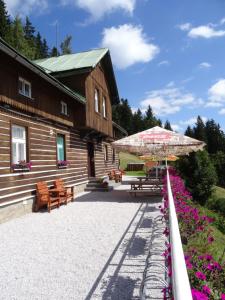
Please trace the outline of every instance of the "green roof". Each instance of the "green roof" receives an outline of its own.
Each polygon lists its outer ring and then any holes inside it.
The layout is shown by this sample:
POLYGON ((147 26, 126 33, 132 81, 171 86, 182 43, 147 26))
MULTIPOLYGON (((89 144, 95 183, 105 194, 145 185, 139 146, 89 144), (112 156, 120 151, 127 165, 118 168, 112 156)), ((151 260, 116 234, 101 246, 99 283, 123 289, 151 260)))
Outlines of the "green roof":
POLYGON ((69 54, 56 57, 47 58, 34 61, 34 63, 35 63, 41 67, 44 68, 47 73, 54 73, 84 68, 94 68, 98 63, 105 55, 109 50, 106 48, 100 48, 102 49, 97 49, 73 54, 69 54))

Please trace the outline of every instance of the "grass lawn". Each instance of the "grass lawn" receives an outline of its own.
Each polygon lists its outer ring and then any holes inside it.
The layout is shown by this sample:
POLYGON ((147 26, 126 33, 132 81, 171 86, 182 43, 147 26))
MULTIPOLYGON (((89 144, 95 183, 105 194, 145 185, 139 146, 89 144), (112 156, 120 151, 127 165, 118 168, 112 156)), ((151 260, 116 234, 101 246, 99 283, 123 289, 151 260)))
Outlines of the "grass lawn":
MULTIPOLYGON (((190 247, 196 248, 200 250, 200 252, 205 253, 209 252, 213 254, 213 255, 216 260, 220 260, 222 257, 222 261, 225 262, 225 252, 224 254, 225 248, 225 234, 224 234, 218 229, 216 224, 212 223, 213 224, 209 227, 212 231, 212 235, 214 238, 214 242, 210 245, 204 241, 208 238, 199 234, 197 238, 195 237, 188 241, 188 247, 192 246, 190 247)), ((202 206, 194 204, 191 205, 197 207, 200 211, 202 215, 206 215, 215 219, 217 219, 218 215, 218 214, 202 206)))
POLYGON ((139 157, 132 154, 121 152, 119 154, 120 164, 120 168, 122 169, 126 169, 128 163, 136 163, 134 162, 139 163, 137 162, 143 163, 143 162, 139 157))
POLYGON ((215 198, 225 198, 225 189, 217 186, 214 187, 216 188, 214 188, 212 197, 215 198))
POLYGON ((131 176, 144 176, 147 174, 143 171, 126 171, 126 175, 131 176))

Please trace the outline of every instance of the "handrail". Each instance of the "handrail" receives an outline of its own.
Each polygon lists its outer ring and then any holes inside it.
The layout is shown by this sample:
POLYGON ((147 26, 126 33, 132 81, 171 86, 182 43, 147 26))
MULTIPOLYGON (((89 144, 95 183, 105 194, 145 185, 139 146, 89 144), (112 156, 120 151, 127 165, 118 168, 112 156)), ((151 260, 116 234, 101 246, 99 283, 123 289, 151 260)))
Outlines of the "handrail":
POLYGON ((193 300, 188 276, 188 275, 184 257, 183 249, 180 234, 178 222, 174 202, 173 195, 172 193, 168 168, 167 171, 167 186, 169 206, 169 221, 170 241, 171 249, 172 271, 172 284, 173 296, 175 300, 193 300))

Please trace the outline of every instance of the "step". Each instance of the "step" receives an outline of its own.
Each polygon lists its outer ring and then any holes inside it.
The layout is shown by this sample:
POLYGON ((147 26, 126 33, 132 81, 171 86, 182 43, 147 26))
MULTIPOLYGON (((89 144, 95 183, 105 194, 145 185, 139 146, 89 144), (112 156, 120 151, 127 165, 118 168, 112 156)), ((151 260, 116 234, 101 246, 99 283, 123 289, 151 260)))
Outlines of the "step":
POLYGON ((100 183, 90 182, 88 183, 87 183, 86 187, 99 187, 101 184, 100 183))

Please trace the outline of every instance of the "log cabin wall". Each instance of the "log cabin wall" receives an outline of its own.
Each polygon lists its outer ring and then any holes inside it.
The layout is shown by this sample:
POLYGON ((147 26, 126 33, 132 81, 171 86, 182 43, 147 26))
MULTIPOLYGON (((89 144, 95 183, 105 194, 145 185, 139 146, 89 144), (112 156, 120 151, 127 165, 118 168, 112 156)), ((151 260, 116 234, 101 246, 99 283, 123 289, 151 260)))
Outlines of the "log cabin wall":
POLYGON ((103 68, 98 63, 98 66, 90 72, 86 80, 86 93, 85 95, 87 100, 86 109, 86 124, 87 126, 105 134, 111 137, 113 136, 112 127, 112 114, 111 99, 109 90, 105 74, 103 68), (99 93, 99 102, 100 100, 99 106, 100 110, 98 114, 95 110, 95 102, 94 104, 95 89, 97 89, 99 93), (102 106, 104 96, 106 100, 106 118, 103 117, 103 113, 102 106))
POLYGON ((3 110, 0 110, 0 128, 1 132, 0 137, 0 204, 7 202, 12 202, 31 198, 35 193, 35 184, 39 181, 45 180, 50 186, 56 178, 62 178, 65 180, 66 184, 77 185, 87 182, 88 177, 87 172, 87 152, 86 141, 80 140, 79 132, 74 129, 67 130, 69 129, 63 126, 49 125, 15 113, 9 113, 3 110), (31 170, 27 172, 20 171, 18 172, 14 172, 11 167, 11 125, 22 125, 27 129, 28 135, 28 148, 27 148, 29 160, 32 164, 31 170), (66 169, 58 169, 57 164, 56 134, 62 134, 65 136, 66 144, 66 159, 70 162, 66 169))
POLYGON ((95 144, 95 161, 96 177, 100 177, 107 174, 112 170, 114 169, 118 169, 119 165, 119 158, 118 153, 114 152, 114 156, 113 153, 113 149, 110 143, 104 142, 103 143, 95 144), (107 151, 107 155, 106 156, 105 150, 107 151))
POLYGON ((54 121, 72 125, 73 126, 85 126, 85 106, 80 103, 59 90, 55 87, 33 72, 2 52, 0 50, 0 60, 1 64, 0 73, 0 102, 4 101, 6 103, 22 109, 27 112, 39 114, 43 117, 50 118, 54 121), (31 83, 31 98, 19 94, 19 76, 31 83), (61 114, 61 101, 67 103, 68 109, 68 116, 61 114))

